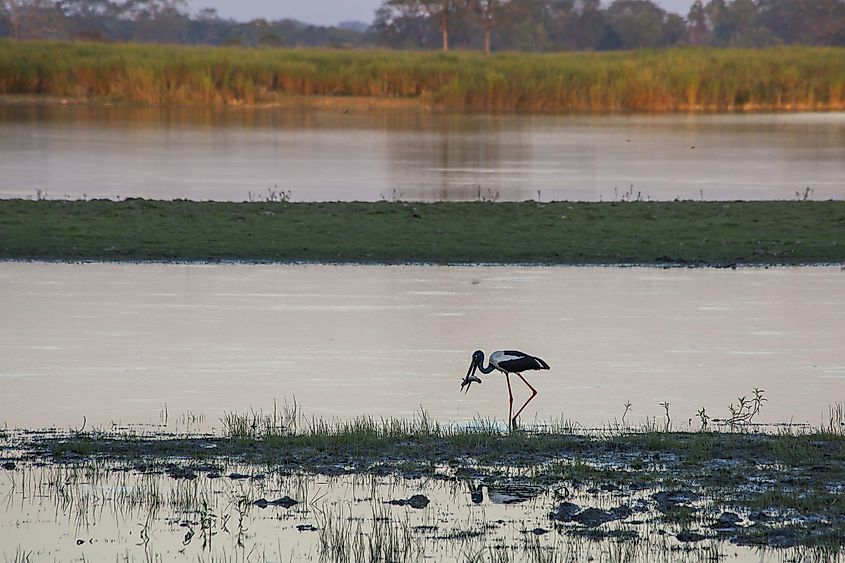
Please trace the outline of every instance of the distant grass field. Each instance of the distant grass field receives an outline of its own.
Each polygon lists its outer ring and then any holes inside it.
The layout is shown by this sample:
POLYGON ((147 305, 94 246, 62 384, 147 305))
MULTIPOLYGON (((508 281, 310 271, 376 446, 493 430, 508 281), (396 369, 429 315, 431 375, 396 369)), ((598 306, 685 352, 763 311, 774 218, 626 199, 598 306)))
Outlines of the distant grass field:
POLYGON ((57 201, 0 200, 0 259, 143 261, 215 261, 219 260, 396 263, 414 262, 437 263, 642 264, 713 265, 835 263, 845 262, 845 201, 744 202, 496 203, 417 203, 395 202, 363 203, 231 203, 135 200, 57 201))
POLYGON ((298 97, 365 97, 375 100, 411 100, 423 107, 489 111, 639 111, 754 110, 845 110, 845 48, 784 47, 758 50, 689 48, 621 52, 533 54, 502 53, 487 57, 475 52, 419 52, 372 50, 272 49, 4 41, 0 43, 0 95, 43 95, 128 103, 201 105, 220 104, 272 104, 298 97))

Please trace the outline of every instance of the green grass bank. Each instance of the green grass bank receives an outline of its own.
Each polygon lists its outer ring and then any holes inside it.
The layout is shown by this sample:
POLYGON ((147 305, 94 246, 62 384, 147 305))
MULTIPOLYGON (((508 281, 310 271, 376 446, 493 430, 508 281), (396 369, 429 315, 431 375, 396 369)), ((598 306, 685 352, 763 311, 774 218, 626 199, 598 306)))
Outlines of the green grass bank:
POLYGON ((412 203, 408 202, 346 203, 240 203, 132 200, 121 201, 0 200, 0 259, 139 261, 299 261, 389 263, 423 262, 428 263, 647 264, 699 265, 845 263, 845 201, 703 202, 532 203, 412 203))
POLYGON ((458 110, 579 112, 741 110, 845 110, 845 48, 783 47, 757 50, 692 48, 593 53, 577 52, 546 54, 503 53, 489 56, 474 52, 438 53, 376 50, 264 49, 16 41, 4 40, 0 42, 0 95, 41 95, 144 104, 233 105, 277 104, 303 97, 364 97, 374 101, 407 100, 422 106, 458 110))

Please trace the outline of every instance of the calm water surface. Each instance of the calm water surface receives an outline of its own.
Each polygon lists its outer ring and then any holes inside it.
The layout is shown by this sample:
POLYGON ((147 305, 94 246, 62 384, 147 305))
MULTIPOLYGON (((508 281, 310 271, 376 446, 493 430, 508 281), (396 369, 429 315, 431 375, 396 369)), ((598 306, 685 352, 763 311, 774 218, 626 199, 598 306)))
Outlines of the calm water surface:
MULTIPOLYGON (((729 403, 761 386, 769 397, 759 421, 824 423, 829 406, 845 398, 845 271, 832 267, 721 270, 687 269, 270 265, 157 265, 1 263, 0 268, 0 423, 13 427, 79 426, 85 415, 89 425, 160 423, 166 406, 171 427, 189 413, 202 416, 195 429, 217 428, 224 412, 272 409, 274 403, 296 398, 307 414, 330 418, 362 415, 409 417, 422 408, 439 421, 469 421, 478 416, 504 419, 508 408, 504 377, 492 374, 464 396, 458 389, 473 350, 518 349, 541 356, 554 368, 531 378, 541 392, 524 414, 524 420, 566 418, 588 427, 619 419, 626 401, 634 403, 627 422, 664 417, 660 402, 669 401, 674 422, 682 428, 701 406, 713 417, 727 416, 729 403)), ((517 400, 528 394, 517 384, 517 400)))
POLYGON ((207 110, 69 106, 28 106, 0 105, 0 197, 34 197, 38 189, 52 198, 136 197, 242 201, 268 197, 268 190, 289 191, 293 201, 408 199, 417 200, 468 200, 497 197, 501 200, 611 200, 625 197, 649 199, 793 199, 810 187, 812 199, 845 198, 845 113, 597 116, 497 115, 352 110, 207 110))

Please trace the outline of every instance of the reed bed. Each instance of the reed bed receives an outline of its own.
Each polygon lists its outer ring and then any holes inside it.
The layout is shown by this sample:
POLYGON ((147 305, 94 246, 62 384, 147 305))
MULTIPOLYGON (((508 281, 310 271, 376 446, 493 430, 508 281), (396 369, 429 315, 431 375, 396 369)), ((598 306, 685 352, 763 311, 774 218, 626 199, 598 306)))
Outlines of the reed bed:
MULTIPOLYGON (((354 450, 390 448, 396 444, 414 444, 420 447, 437 444, 460 448, 487 448, 504 436, 494 420, 480 419, 468 426, 445 425, 432 420, 426 411, 422 410, 409 419, 362 416, 351 419, 327 419, 305 416, 296 402, 286 402, 281 408, 275 407, 272 412, 227 413, 221 420, 223 436, 243 441, 257 441, 297 448, 315 448, 331 451, 347 448, 354 450)), ((521 443, 527 438, 524 434, 510 437, 521 443)))
POLYGON ((407 100, 424 107, 485 111, 576 111, 581 112, 742 110, 845 110, 845 48, 783 47, 759 50, 698 48, 690 47, 605 53, 573 52, 546 54, 503 53, 488 57, 474 52, 441 53, 374 50, 275 49, 10 41, 0 41, 0 95, 41 95, 145 104, 216 105, 251 105, 280 103, 301 97, 362 97, 374 100, 407 100))

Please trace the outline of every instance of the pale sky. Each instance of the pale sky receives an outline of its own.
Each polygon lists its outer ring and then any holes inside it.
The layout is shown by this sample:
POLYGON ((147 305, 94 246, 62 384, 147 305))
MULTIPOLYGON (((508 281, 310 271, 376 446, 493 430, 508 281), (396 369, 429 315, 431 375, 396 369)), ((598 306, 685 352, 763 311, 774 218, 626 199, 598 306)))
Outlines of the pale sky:
MULTIPOLYGON (((382 0, 191 0, 192 7, 196 10, 206 7, 216 8, 222 17, 245 21, 261 17, 271 20, 289 18, 320 25, 334 25, 345 20, 356 20, 368 23, 372 22, 375 9, 382 4, 382 0)), ((694 0, 652 0, 665 9, 685 16, 694 0)))

